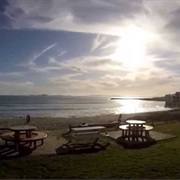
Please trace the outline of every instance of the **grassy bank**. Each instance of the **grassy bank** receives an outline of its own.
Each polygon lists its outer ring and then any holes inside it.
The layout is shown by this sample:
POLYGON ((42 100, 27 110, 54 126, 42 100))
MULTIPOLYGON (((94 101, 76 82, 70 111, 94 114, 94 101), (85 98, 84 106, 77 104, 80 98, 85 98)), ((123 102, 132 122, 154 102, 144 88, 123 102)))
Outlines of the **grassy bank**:
POLYGON ((180 110, 178 109, 173 109, 175 110, 163 111, 151 112, 141 113, 127 114, 123 116, 125 120, 126 119, 139 119, 146 120, 148 122, 153 123, 164 122, 179 121, 180 119, 180 110))
POLYGON ((106 150, 100 151, 96 153, 84 154, 52 155, 46 155, 32 156, 15 159, 5 160, 0 160, 0 177, 3 178, 71 178, 163 178, 180 178, 180 133, 179 129, 180 125, 180 122, 173 122, 165 124, 157 125, 156 130, 177 135, 178 137, 170 140, 162 141, 148 148, 135 150, 130 150, 124 149, 119 145, 112 143, 106 150))

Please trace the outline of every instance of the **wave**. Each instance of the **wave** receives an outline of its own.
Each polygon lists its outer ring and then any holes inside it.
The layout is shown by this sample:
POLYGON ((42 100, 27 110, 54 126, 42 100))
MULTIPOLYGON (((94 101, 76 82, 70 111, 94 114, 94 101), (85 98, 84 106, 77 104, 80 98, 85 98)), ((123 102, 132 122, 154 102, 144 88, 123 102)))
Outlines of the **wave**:
POLYGON ((0 111, 59 111, 64 110, 62 111, 67 110, 88 110, 88 108, 18 108, 16 109, 0 109, 0 111))

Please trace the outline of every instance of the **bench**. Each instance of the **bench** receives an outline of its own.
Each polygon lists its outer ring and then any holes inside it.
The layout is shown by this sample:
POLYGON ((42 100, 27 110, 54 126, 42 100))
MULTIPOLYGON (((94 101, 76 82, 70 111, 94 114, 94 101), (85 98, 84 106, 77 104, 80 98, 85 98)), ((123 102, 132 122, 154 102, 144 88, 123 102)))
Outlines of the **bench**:
MULTIPOLYGON (((32 134, 32 137, 25 138, 27 137, 23 136, 25 137, 18 139, 20 140, 16 140, 14 137, 14 132, 8 132, 1 135, 1 137, 4 141, 5 139, 5 145, 8 145, 8 142, 12 142, 16 145, 19 146, 19 143, 24 142, 30 143, 30 147, 31 146, 33 142, 34 144, 34 148, 38 147, 37 146, 37 142, 40 141, 41 141, 41 144, 39 145, 43 145, 44 140, 47 136, 47 134, 43 132, 34 131, 32 134)), ((24 134, 25 136, 25 133, 21 133, 21 135, 24 134)), ((17 148, 18 150, 18 147, 17 148)))
POLYGON ((65 144, 62 145, 65 146, 69 148, 77 148, 88 147, 92 147, 92 148, 96 146, 96 145, 102 148, 104 148, 101 144, 97 143, 99 139, 99 132, 97 131, 89 131, 85 132, 74 132, 74 133, 72 132, 70 136, 70 141, 65 144))
POLYGON ((149 134, 149 130, 150 132, 153 128, 153 127, 148 125, 144 125, 137 127, 132 126, 128 124, 124 125, 119 126, 119 127, 122 131, 122 135, 123 137, 132 135, 130 134, 133 130, 134 127, 135 129, 135 131, 139 131, 138 136, 140 132, 141 137, 142 135, 143 137, 143 132, 145 133, 145 137, 150 137, 149 134))
POLYGON ((12 132, 7 132, 1 135, 1 139, 5 140, 5 145, 7 145, 7 142, 14 142, 14 136, 13 138, 14 133, 12 132))
POLYGON ((47 134, 43 132, 35 131, 32 133, 32 135, 35 134, 35 136, 30 137, 22 139, 21 138, 21 142, 29 142, 31 146, 33 141, 34 144, 34 148, 38 147, 37 146, 37 142, 40 141, 41 141, 41 144, 38 146, 43 145, 45 137, 46 138, 47 138, 47 134))
POLYGON ((0 127, 0 134, 2 134, 7 131, 9 131, 9 128, 0 127))
POLYGON ((110 128, 117 127, 117 125, 120 125, 116 122, 111 122, 109 123, 103 123, 89 124, 85 124, 73 125, 69 125, 69 131, 62 134, 62 135, 66 135, 71 133, 73 128, 85 127, 89 127, 102 126, 106 128, 110 128))
POLYGON ((6 128, 0 127, 0 130, 9 130, 9 128, 6 128))

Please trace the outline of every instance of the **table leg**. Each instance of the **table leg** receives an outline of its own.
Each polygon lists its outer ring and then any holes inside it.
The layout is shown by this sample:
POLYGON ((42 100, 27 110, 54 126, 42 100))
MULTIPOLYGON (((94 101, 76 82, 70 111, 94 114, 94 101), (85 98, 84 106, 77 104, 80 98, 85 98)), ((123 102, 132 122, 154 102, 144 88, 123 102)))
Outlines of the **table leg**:
POLYGON ((122 137, 124 137, 124 130, 122 130, 122 137))
POLYGON ((146 130, 145 133, 145 137, 150 137, 149 133, 150 132, 146 130))
POLYGON ((143 137, 143 125, 141 125, 141 137, 143 137))
POLYGON ((33 137, 32 136, 32 131, 29 131, 29 138, 33 137))
POLYGON ((34 148, 36 148, 36 141, 34 141, 34 148))
POLYGON ((15 142, 15 147, 16 151, 19 151, 19 142, 15 142))
POLYGON ((132 131, 132 140, 134 141, 135 140, 136 132, 135 128, 133 126, 132 131))
POLYGON ((131 135, 131 129, 129 127, 128 134, 128 141, 130 141, 131 135))
POLYGON ((28 131, 26 131, 26 137, 30 136, 28 135, 28 131))
POLYGON ((136 133, 136 131, 134 127, 132 129, 132 141, 134 141, 136 133))
POLYGON ((32 131, 26 131, 26 138, 30 138, 32 135, 32 131))
POLYGON ((20 131, 15 131, 14 137, 15 141, 14 143, 16 151, 19 151, 19 145, 20 135, 20 131))
POLYGON ((26 138, 29 138, 29 131, 26 131, 26 138))
POLYGON ((128 130, 125 130, 125 137, 129 136, 128 135, 128 130))
POLYGON ((15 132, 14 136, 16 140, 19 140, 20 138, 20 131, 15 131, 15 132))

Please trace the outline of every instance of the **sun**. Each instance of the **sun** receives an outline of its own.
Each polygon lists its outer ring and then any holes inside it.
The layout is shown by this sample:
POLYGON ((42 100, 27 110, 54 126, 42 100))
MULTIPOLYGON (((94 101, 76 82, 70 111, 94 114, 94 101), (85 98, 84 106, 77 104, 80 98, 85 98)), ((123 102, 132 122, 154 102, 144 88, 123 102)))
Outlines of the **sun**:
POLYGON ((130 26, 125 28, 121 31, 120 36, 121 37, 119 41, 115 50, 115 52, 111 57, 113 60, 120 61, 124 67, 131 69, 135 69, 139 67, 143 67, 146 62, 146 49, 147 43, 151 40, 153 35, 149 32, 141 28, 134 26, 130 26))

